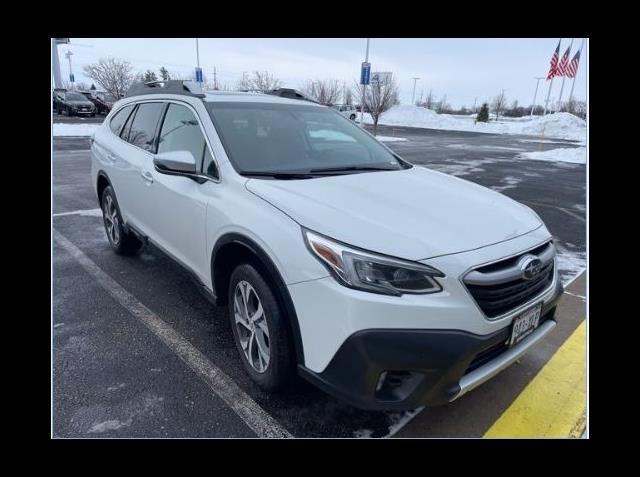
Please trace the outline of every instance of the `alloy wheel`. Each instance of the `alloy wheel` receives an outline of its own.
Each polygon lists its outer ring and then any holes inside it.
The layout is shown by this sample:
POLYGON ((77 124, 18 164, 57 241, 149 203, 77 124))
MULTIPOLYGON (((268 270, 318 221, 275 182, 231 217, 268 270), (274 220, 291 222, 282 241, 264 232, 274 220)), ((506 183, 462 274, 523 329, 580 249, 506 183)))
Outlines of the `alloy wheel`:
POLYGON ((113 245, 118 245, 120 238, 119 225, 118 212, 115 203, 110 195, 107 194, 103 205, 103 214, 106 230, 109 238, 113 245))
POLYGON ((242 280, 236 285, 234 293, 234 319, 240 344, 247 360, 253 369, 259 373, 265 372, 268 366, 270 358, 270 346, 268 325, 263 307, 257 292, 249 282, 242 280))

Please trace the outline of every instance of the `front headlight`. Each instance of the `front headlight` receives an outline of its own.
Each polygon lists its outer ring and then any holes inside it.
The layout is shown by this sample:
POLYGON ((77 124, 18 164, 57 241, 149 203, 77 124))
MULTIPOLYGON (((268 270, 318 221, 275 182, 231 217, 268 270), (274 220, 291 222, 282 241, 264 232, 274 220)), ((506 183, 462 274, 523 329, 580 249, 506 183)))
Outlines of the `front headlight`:
POLYGON ((399 296, 403 294, 424 294, 440 292, 443 288, 434 277, 444 277, 443 273, 432 267, 415 262, 407 261, 367 252, 349 247, 310 231, 303 229, 303 234, 308 247, 313 254, 323 263, 337 280, 342 284, 349 287, 371 292, 399 296))

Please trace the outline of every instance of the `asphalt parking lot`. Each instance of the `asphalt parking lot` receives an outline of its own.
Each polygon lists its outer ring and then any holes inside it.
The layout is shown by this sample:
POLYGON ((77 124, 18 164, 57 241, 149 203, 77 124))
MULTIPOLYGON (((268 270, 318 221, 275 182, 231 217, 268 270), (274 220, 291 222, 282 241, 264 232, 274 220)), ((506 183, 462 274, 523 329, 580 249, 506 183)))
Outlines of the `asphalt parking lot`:
MULTIPOLYGON (((89 142, 87 138, 54 138, 53 145, 53 246, 53 411, 52 432, 54 437, 256 437, 256 432, 230 405, 228 399, 212 391, 211 382, 198 375, 183 354, 176 353, 134 313, 141 306, 206 358, 210 370, 222 370, 233 384, 272 419, 274 429, 296 437, 378 437, 393 434, 408 436, 481 436, 491 423, 536 373, 581 320, 580 313, 566 323, 553 338, 524 357, 519 371, 516 365, 453 404, 420 413, 410 433, 400 429, 414 413, 386 413, 361 411, 339 402, 300 380, 289 391, 273 395, 261 392, 246 376, 237 356, 225 308, 213 307, 193 286, 183 269, 156 250, 146 248, 140 256, 127 259, 110 252, 97 201, 89 180, 89 142), (114 298, 113 287, 121 293, 114 298), (125 293, 126 300, 115 299, 125 293)), ((570 282, 584 265, 586 246, 586 169, 584 165, 523 160, 516 158, 520 152, 575 145, 566 141, 540 142, 532 137, 381 127, 379 134, 404 137, 407 141, 389 143, 390 147, 411 162, 460 177, 497 190, 535 209, 556 238, 562 258, 559 265, 563 281, 570 282)), ((61 118, 54 114, 54 122, 100 122, 102 118, 61 118)))
POLYGON ((105 117, 104 115, 97 115, 93 117, 87 116, 72 116, 70 117, 65 114, 58 114, 54 111, 52 114, 53 118, 53 122, 58 123, 76 123, 97 124, 101 124, 105 117))

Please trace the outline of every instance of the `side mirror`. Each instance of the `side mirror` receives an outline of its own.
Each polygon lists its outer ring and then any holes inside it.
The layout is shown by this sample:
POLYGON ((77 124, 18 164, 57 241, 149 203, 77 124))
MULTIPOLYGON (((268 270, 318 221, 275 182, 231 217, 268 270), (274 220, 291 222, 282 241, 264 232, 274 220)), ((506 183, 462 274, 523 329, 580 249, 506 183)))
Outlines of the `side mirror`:
POLYGON ((182 150, 177 151, 166 152, 155 155, 153 161, 156 170, 161 173, 172 174, 196 174, 196 162, 193 155, 190 151, 182 150))

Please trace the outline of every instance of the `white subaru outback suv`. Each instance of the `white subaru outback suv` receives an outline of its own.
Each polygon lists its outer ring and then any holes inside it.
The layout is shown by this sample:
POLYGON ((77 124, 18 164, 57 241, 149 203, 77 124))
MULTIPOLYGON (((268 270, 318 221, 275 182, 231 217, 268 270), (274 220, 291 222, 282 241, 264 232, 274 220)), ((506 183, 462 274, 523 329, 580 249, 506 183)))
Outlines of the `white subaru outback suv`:
POLYGON ((330 108, 278 93, 203 93, 192 82, 171 81, 136 85, 115 106, 92 139, 92 179, 103 213, 108 240, 117 254, 134 254, 148 241, 183 265, 214 303, 227 306, 239 355, 248 374, 267 391, 281 388, 296 372, 329 393, 363 409, 397 410, 450 403, 511 364, 555 327, 554 310, 563 290, 556 269, 555 248, 549 231, 533 211, 501 194, 466 181, 408 163, 357 125, 330 108))

